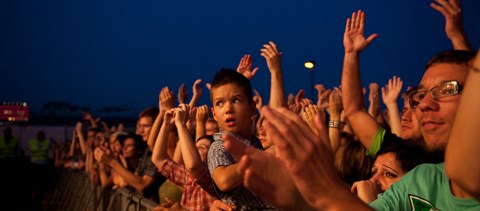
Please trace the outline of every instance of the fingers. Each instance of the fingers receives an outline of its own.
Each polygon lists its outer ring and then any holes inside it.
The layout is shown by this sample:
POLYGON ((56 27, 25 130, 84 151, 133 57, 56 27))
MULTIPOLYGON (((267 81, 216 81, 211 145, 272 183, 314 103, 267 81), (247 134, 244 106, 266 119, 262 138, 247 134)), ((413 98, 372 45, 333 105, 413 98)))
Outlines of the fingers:
POLYGON ((266 197, 272 194, 267 192, 276 188, 268 181, 267 181, 250 169, 245 170, 244 179, 244 185, 255 195, 261 197, 266 197))
POLYGON ((245 151, 247 147, 247 145, 245 144, 236 137, 228 133, 224 133, 223 136, 224 146, 230 153, 237 162, 238 162, 245 153, 245 151))

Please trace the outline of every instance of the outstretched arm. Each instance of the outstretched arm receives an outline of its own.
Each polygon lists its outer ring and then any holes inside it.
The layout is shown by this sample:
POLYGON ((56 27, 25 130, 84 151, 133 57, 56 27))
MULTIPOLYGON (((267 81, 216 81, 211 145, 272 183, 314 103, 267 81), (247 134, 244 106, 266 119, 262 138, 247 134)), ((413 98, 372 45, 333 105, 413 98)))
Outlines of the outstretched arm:
POLYGON ((391 79, 389 79, 387 85, 383 86, 381 91, 382 93, 382 98, 388 112, 388 116, 390 121, 390 126, 392 133, 400 137, 402 132, 401 123, 401 118, 397 102, 398 102, 398 98, 402 90, 403 82, 399 77, 395 76, 391 79))
POLYGON ((159 113, 152 126, 149 137, 148 138, 147 143, 150 149, 153 149, 158 134, 161 126, 163 122, 164 114, 169 110, 174 107, 175 99, 174 101, 173 93, 169 90, 168 86, 166 86, 161 89, 159 96, 159 113))
POLYGON ((193 94, 191 99, 189 103, 189 105, 191 108, 195 107, 200 97, 201 97, 203 88, 201 84, 202 80, 203 79, 197 79, 194 83, 192 88, 193 94))
POLYGON ((452 129, 447 144, 445 162, 446 172, 451 181, 459 186, 480 201, 480 163, 477 156, 480 152, 480 131, 478 127, 480 124, 480 108, 480 95, 477 93, 480 88, 480 53, 477 54, 464 86, 452 129))
POLYGON ((281 67, 281 59, 282 53, 278 49, 278 48, 274 42, 270 41, 268 44, 264 44, 261 50, 261 56, 265 57, 266 62, 271 74, 271 82, 270 97, 269 106, 274 107, 287 107, 287 103, 286 101, 283 80, 283 75, 281 67))
POLYGON ((344 59, 341 85, 342 89, 342 102, 344 107, 344 111, 349 123, 355 134, 366 148, 370 149, 374 137, 379 126, 375 119, 366 112, 363 96, 359 70, 359 58, 360 52, 366 48, 378 35, 374 33, 367 38, 365 38, 364 33, 365 13, 360 10, 352 14, 352 17, 347 19, 343 43, 344 41, 345 55, 344 59))
POLYGON ((169 137, 169 132, 172 128, 174 125, 174 119, 175 109, 171 109, 167 111, 166 111, 164 115, 164 120, 159 133, 157 137, 156 138, 155 144, 152 153, 152 162, 157 168, 161 167, 164 161, 164 160, 168 158, 167 148, 169 137))
POLYGON ((454 50, 472 50, 470 43, 469 43, 464 30, 463 17, 461 5, 461 0, 435 0, 436 3, 431 2, 430 6, 434 9, 442 14, 445 18, 445 30, 447 37, 451 40, 454 50))
POLYGON ((202 163, 198 150, 195 146, 195 142, 192 137, 187 128, 186 123, 188 118, 189 108, 186 104, 181 104, 179 108, 175 110, 175 125, 177 128, 179 139, 180 148, 183 160, 186 170, 190 173, 193 178, 198 178, 204 173, 206 169, 206 165, 202 163))

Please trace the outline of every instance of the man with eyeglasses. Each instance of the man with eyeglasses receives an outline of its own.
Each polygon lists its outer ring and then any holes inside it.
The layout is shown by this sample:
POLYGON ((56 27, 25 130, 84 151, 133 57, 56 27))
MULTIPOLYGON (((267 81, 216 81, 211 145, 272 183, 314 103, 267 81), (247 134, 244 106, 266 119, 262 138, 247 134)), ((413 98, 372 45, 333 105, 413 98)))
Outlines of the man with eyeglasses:
POLYGON ((442 52, 433 58, 427 63, 424 75, 416 90, 411 96, 409 102, 411 108, 413 108, 421 129, 426 145, 427 150, 432 153, 433 158, 439 162, 443 162, 445 150, 449 132, 451 130, 454 116, 456 112, 462 88, 468 73, 469 63, 474 57, 476 53, 475 51, 452 50, 442 52))

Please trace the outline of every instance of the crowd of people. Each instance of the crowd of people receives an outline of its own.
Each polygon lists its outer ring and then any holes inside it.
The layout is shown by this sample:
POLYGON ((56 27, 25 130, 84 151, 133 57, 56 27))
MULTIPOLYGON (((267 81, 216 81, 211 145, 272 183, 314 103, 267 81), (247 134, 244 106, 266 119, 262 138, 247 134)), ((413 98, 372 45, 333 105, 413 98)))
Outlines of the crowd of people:
MULTIPOLYGON (((471 47, 464 33, 460 0, 438 0, 430 6, 444 15, 446 34, 454 47, 431 56, 419 84, 404 89, 402 79, 393 75, 383 87, 371 82, 367 94, 360 79, 360 54, 377 38, 377 34, 365 35, 366 16, 362 10, 355 11, 346 21, 343 43, 345 51, 342 70, 341 86, 327 89, 322 84, 317 84, 318 101, 305 97, 302 89, 295 95, 285 93, 281 61, 282 53, 274 42, 265 43, 260 50, 270 72, 270 97, 266 103, 250 82, 259 69, 253 67, 253 58, 248 54, 242 57, 236 70, 227 68, 220 69, 206 86, 210 94, 211 105, 196 105, 204 91, 201 79, 193 83, 191 100, 187 102, 188 92, 184 84, 179 87, 177 95, 166 86, 160 90, 157 107, 145 108, 139 115, 135 131, 129 131, 121 124, 111 127, 85 112, 84 123, 78 122, 72 132, 72 139, 63 147, 55 148, 55 166, 86 172, 92 183, 111 189, 122 187, 128 188, 160 204, 153 210, 330 210, 335 209, 374 210, 480 210, 480 166, 474 155, 480 151, 475 115, 479 113, 480 98, 474 91, 480 86, 480 54, 471 47), (160 186, 174 186, 166 192, 160 186), (403 108, 399 109, 399 100, 403 101, 403 108)), ((38 142, 46 137, 39 133, 36 142, 31 143, 31 163, 35 171, 40 172, 48 145, 38 142)), ((16 142, 6 130, 5 135, 0 141, 2 160, 16 142)))

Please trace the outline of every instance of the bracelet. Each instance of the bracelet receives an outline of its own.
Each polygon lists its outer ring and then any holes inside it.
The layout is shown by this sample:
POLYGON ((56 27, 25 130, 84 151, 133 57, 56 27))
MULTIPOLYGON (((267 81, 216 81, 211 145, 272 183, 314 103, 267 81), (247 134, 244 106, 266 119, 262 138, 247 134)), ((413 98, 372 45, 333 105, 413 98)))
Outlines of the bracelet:
POLYGON ((336 128, 340 129, 343 124, 341 121, 330 120, 328 124, 328 127, 331 128, 336 128))

